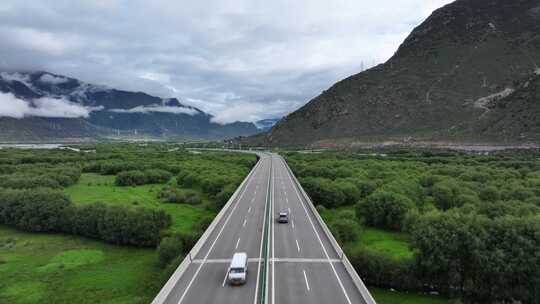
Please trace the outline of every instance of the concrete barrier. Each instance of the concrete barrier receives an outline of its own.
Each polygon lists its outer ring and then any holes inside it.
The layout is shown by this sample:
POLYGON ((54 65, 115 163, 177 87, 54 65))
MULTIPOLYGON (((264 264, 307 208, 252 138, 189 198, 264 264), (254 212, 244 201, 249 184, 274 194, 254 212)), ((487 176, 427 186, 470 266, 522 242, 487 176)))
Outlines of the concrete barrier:
POLYGON ((260 153, 255 153, 260 157, 257 163, 233 194, 225 205, 202 235, 194 246, 186 256, 182 262, 157 295, 152 302, 152 304, 160 304, 164 303, 175 286, 201 249, 209 237, 235 200, 248 181, 259 166, 260 166, 262 157, 260 153))
POLYGON ((311 200, 309 196, 305 191, 283 157, 279 156, 284 163, 287 169, 291 175, 296 185, 295 185, 300 191, 304 199, 308 204, 309 208, 322 228, 323 231, 329 240, 333 248, 340 258, 347 272, 351 277, 355 285, 367 304, 376 304, 376 303, 369 291, 348 259, 346 255, 334 237, 326 224, 318 212, 316 208, 311 200))

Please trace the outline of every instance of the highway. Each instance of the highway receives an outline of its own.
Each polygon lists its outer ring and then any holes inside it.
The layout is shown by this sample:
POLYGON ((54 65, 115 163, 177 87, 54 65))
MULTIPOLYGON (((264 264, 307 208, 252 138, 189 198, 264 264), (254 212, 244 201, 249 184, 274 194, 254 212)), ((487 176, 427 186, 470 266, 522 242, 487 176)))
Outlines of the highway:
POLYGON ((182 264, 152 303, 157 304, 165 303, 172 304, 218 303, 222 304, 253 303, 283 304, 288 303, 332 304, 375 303, 365 288, 361 291, 343 262, 340 253, 335 248, 319 222, 309 202, 303 195, 301 187, 296 183, 284 160, 277 154, 261 153, 258 163, 199 242, 196 250, 188 255, 182 264), (248 275, 247 284, 240 286, 229 286, 226 281, 227 271, 231 257, 236 252, 246 252, 249 258, 248 275), (289 212, 290 219, 288 224, 280 224, 275 220, 281 211, 289 212))

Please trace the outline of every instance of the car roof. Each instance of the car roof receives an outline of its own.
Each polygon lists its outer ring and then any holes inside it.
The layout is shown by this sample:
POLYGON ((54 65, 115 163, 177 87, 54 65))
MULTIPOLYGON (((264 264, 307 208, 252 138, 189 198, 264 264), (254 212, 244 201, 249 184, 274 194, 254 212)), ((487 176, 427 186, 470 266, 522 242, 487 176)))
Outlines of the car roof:
POLYGON ((285 212, 280 212, 279 215, 281 216, 285 216, 288 214, 285 212))
POLYGON ((234 254, 231 263, 231 268, 241 268, 245 266, 247 258, 247 254, 243 252, 239 252, 234 254))

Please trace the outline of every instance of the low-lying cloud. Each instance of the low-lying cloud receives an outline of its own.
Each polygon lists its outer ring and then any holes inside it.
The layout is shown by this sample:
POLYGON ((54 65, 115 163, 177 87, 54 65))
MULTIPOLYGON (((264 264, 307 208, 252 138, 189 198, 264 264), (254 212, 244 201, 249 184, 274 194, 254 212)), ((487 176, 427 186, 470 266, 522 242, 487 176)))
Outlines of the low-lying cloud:
POLYGON ((87 107, 61 99, 57 99, 45 97, 32 100, 31 102, 20 99, 10 93, 0 93, 0 117, 9 117, 19 119, 27 117, 65 118, 85 118, 89 116, 91 112, 102 110, 102 107, 87 107))
POLYGON ((154 113, 162 113, 181 114, 185 114, 193 116, 199 112, 192 108, 178 107, 172 106, 152 105, 150 106, 139 106, 129 109, 111 109, 107 111, 118 113, 141 113, 145 114, 154 113))
POLYGON ((44 83, 46 83, 56 85, 68 82, 70 80, 66 79, 68 78, 56 76, 49 74, 45 74, 40 77, 40 81, 44 83))

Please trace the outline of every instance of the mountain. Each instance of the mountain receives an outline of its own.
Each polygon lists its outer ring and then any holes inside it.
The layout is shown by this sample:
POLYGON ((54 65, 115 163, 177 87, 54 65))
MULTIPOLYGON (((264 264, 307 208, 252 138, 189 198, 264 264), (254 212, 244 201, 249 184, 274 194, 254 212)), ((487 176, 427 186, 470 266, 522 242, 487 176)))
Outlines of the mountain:
POLYGON ((540 141, 540 69, 535 75, 523 81, 514 92, 507 96, 498 100, 495 100, 487 106, 489 110, 480 120, 476 125, 478 133, 493 137, 498 137, 510 141, 516 138, 536 142, 540 141))
MULTIPOLYGON (((393 56, 385 63, 341 81, 330 88, 298 110, 284 118, 269 131, 263 139, 267 145, 303 145, 317 143, 396 139, 420 139, 424 140, 476 138, 485 135, 479 131, 479 124, 483 124, 485 130, 495 130, 498 126, 486 127, 483 118, 491 109, 485 104, 493 100, 499 100, 513 94, 519 81, 534 74, 540 64, 540 0, 458 0, 437 10, 426 20, 412 31, 393 56)), ((513 119, 503 107, 496 111, 507 120, 513 119)), ((530 113, 537 116, 540 112, 530 113)))
POLYGON ((228 124, 219 124, 212 122, 212 116, 194 107, 186 105, 174 98, 163 99, 140 92, 129 92, 85 83, 76 79, 46 72, 0 72, 0 140, 6 141, 68 139, 107 137, 121 138, 147 136, 157 138, 196 139, 219 139, 250 135, 261 132, 253 123, 239 122, 228 124))
POLYGON ((270 119, 266 119, 257 121, 255 124, 259 130, 263 131, 264 132, 268 131, 282 118, 272 118, 270 119))

